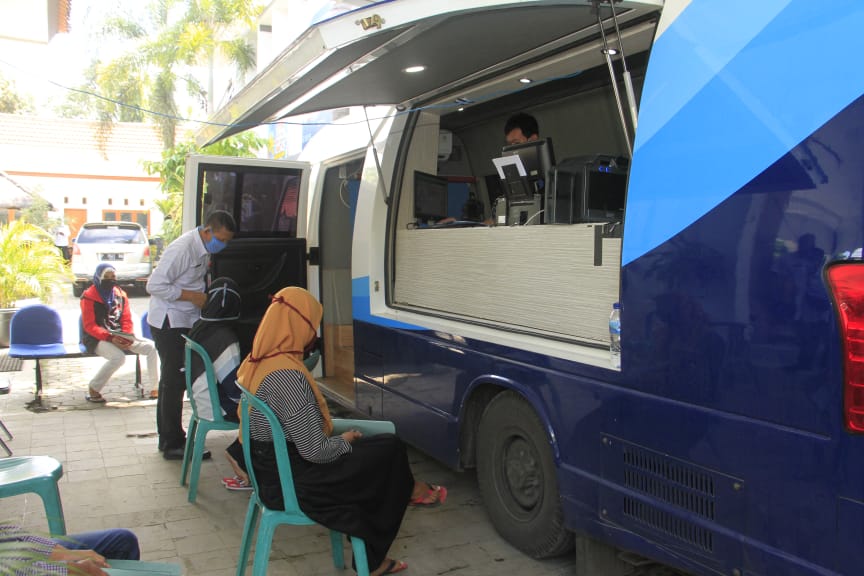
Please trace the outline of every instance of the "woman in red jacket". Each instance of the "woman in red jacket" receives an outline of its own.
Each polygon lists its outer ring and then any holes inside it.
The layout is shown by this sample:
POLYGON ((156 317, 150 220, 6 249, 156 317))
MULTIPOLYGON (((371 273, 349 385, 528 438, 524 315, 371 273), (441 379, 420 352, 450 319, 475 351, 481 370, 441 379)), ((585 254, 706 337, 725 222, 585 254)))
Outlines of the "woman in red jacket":
POLYGON ((154 398, 158 392, 158 354, 152 341, 139 339, 133 336, 133 327, 128 297, 124 291, 116 285, 116 271, 110 264, 102 263, 97 266, 93 279, 93 284, 83 294, 80 302, 82 318, 81 342, 89 353, 94 353, 104 357, 106 361, 91 380, 86 398, 89 402, 104 403, 105 399, 100 392, 109 379, 125 362, 125 349, 147 357, 148 378, 151 386, 150 398, 154 398), (117 334, 124 333, 126 337, 117 334))

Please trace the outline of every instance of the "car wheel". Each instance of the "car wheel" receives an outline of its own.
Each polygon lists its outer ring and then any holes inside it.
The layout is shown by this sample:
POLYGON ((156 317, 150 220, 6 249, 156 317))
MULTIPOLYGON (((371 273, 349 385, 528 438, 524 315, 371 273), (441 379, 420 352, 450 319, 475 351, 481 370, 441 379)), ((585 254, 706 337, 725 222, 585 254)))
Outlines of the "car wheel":
POLYGON ((534 558, 544 558, 566 553, 573 547, 574 537, 564 527, 563 510, 559 495, 556 472, 548 438, 541 422, 534 410, 522 397, 513 392, 504 392, 492 399, 482 415, 478 435, 477 476, 482 497, 488 513, 496 529, 508 542, 534 558))

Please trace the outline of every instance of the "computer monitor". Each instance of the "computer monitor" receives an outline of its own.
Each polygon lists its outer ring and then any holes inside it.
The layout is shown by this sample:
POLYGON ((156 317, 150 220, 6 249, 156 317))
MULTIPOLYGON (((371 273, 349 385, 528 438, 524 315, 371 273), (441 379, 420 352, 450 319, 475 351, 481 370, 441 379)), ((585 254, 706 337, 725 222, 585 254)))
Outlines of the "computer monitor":
POLYGON ((551 139, 547 138, 524 143, 505 146, 502 150, 501 161, 513 156, 518 156, 525 171, 524 175, 517 173, 517 167, 510 165, 502 166, 498 173, 503 172, 504 188, 509 204, 532 204, 536 194, 543 193, 549 172, 554 165, 554 156, 551 139))
POLYGON ((418 171, 414 172, 414 217, 419 222, 425 223, 445 219, 448 214, 448 182, 447 178, 418 171))
POLYGON ((618 221, 622 220, 625 200, 626 181, 627 177, 626 172, 589 170, 587 174, 587 191, 586 204, 584 212, 584 220, 591 222, 597 222, 618 221))
POLYGON ((558 163, 552 171, 550 181, 545 197, 545 222, 567 224, 578 223, 623 221, 628 168, 627 159, 604 155, 587 157, 567 158, 558 163))
POLYGON ((519 156, 530 180, 541 180, 545 182, 549 171, 555 165, 554 156, 551 138, 536 140, 518 144, 509 145, 502 148, 502 156, 515 155, 519 156))

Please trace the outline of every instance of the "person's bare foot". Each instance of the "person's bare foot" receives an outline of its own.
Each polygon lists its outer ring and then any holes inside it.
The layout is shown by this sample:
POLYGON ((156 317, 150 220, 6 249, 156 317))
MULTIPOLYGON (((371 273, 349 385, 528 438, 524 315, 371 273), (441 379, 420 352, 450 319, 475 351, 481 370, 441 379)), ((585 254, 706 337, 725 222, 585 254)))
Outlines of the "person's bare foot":
POLYGON ((445 487, 423 482, 415 482, 411 498, 408 505, 415 507, 436 507, 444 503, 446 500, 448 493, 445 487))
POLYGON ((241 468, 236 460, 226 451, 225 456, 231 466, 236 477, 240 478, 245 485, 249 485, 249 478, 247 473, 241 468))
POLYGON ((393 574, 404 571, 409 567, 405 562, 396 560, 389 558, 385 558, 381 565, 375 571, 370 574, 370 576, 381 576, 389 574, 393 574))

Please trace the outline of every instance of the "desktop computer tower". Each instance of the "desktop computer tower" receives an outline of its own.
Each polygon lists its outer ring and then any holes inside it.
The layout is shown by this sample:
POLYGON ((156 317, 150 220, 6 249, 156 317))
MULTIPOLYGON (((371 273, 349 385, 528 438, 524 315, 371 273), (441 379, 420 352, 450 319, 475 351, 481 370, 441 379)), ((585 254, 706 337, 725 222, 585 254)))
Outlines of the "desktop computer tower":
POLYGON ((524 200, 517 202, 509 202, 505 196, 498 197, 494 205, 495 223, 500 226, 536 225, 543 223, 541 210, 543 197, 539 194, 535 194, 531 201, 524 200))
POLYGON ((507 226, 528 225, 536 225, 544 223, 541 212, 542 208, 543 196, 536 193, 531 201, 511 202, 507 207, 507 226))

